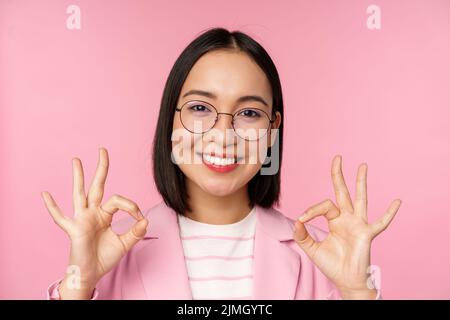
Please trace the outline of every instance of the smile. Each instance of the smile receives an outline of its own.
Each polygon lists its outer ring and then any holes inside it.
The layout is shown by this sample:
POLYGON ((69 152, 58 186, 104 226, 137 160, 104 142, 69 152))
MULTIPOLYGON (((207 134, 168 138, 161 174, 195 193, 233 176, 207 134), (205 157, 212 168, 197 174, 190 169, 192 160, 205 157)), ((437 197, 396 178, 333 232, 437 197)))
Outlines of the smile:
POLYGON ((198 155, 202 157, 203 163, 210 169, 216 172, 225 173, 233 170, 240 164, 236 163, 243 158, 233 156, 231 155, 227 155, 223 157, 220 157, 213 154, 205 154, 197 153, 198 155))

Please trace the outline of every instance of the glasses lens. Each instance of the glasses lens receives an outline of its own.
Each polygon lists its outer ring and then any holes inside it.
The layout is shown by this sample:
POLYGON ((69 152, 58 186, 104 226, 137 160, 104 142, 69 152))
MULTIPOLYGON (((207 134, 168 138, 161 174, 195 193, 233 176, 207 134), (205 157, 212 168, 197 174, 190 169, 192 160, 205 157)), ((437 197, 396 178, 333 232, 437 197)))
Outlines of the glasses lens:
POLYGON ((260 139, 265 136, 269 127, 270 121, 266 113, 261 110, 257 109, 243 109, 238 112, 234 117, 234 127, 237 134, 242 138, 246 140, 256 140, 260 139))
POLYGON ((215 109, 211 106, 203 102, 195 101, 191 101, 184 105, 181 111, 181 120, 186 129, 194 133, 203 133, 209 130, 214 126, 217 115, 215 109))

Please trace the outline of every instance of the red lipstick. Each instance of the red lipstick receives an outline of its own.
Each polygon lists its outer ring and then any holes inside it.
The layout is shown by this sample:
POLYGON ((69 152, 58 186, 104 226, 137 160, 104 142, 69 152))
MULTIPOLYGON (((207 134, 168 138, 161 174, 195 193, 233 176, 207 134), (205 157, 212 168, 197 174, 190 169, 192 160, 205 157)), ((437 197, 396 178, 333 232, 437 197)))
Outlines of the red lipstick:
MULTIPOLYGON (((233 170, 239 165, 236 160, 233 163, 225 165, 219 165, 212 163, 208 162, 202 154, 199 154, 202 158, 203 163, 211 170, 220 173, 225 173, 229 172, 233 170)), ((209 155, 221 158, 225 158, 228 156, 226 155, 222 156, 218 156, 213 153, 209 154, 209 155)), ((231 157, 233 157, 232 154, 231 157)), ((230 158, 230 156, 227 157, 230 158)))

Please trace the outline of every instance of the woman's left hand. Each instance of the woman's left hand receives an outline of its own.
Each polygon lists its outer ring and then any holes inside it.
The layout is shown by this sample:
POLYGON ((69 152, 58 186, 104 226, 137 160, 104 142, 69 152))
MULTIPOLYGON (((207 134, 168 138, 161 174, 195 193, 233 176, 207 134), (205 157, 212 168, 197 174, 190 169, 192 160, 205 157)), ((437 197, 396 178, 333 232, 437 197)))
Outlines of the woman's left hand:
POLYGON ((335 284, 344 299, 375 299, 377 290, 371 288, 367 285, 368 279, 368 268, 370 264, 370 253, 371 243, 374 238, 388 227, 400 207, 401 200, 397 199, 393 201, 382 218, 372 224, 368 224, 367 213, 367 164, 363 163, 358 168, 356 188, 356 197, 353 204, 344 180, 342 169, 342 158, 338 155, 333 158, 331 173, 338 207, 329 199, 311 207, 296 221, 294 239, 320 270, 326 276, 335 284), (325 216, 328 221, 329 234, 322 242, 315 241, 309 234, 303 224, 319 216, 325 216))

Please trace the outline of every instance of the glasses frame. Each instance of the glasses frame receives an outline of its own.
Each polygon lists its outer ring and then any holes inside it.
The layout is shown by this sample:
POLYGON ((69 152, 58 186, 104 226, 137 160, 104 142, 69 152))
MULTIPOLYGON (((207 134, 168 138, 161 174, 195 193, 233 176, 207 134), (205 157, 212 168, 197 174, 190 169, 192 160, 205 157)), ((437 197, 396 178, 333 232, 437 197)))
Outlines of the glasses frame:
POLYGON ((234 131, 237 136, 242 139, 248 141, 257 141, 266 136, 271 127, 271 124, 275 122, 275 119, 271 119, 267 112, 266 112, 262 109, 250 107, 252 108, 246 108, 239 110, 234 113, 232 113, 218 112, 217 108, 216 108, 211 104, 208 102, 201 100, 196 100, 191 100, 186 102, 180 107, 176 107, 175 110, 180 113, 180 121, 185 129, 194 134, 202 134, 206 133, 212 129, 213 129, 217 122, 220 114, 228 115, 232 117, 232 121, 231 123, 234 131), (257 139, 246 139, 241 137, 237 132, 235 126, 234 128, 235 115, 239 112, 240 112, 247 109, 252 109, 260 111, 264 113, 268 119, 269 120, 269 124, 265 134, 257 139), (188 129, 183 122, 181 115, 181 112, 184 107, 191 102, 199 102, 204 103, 211 107, 215 110, 216 114, 215 121, 212 127, 207 130, 200 133, 198 132, 194 132, 188 129))

